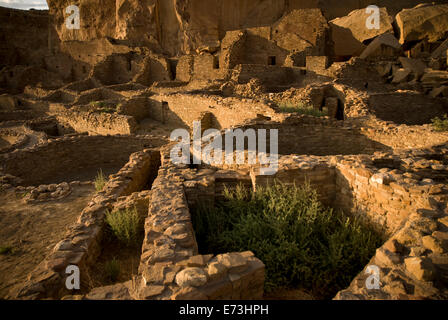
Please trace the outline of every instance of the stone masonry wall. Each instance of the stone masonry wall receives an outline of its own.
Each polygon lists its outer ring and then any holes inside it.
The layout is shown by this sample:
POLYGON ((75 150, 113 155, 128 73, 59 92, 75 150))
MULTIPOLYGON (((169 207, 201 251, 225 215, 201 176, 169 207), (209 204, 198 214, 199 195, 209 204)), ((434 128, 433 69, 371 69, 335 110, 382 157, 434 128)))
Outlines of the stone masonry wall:
POLYGON ((263 294, 264 278, 264 266, 262 262, 253 256, 252 252, 232 253, 222 254, 215 257, 211 255, 199 255, 184 187, 190 188, 185 178, 196 181, 205 180, 210 172, 202 171, 194 172, 184 167, 175 167, 163 155, 162 166, 151 190, 151 201, 148 214, 145 223, 145 239, 143 244, 138 276, 130 281, 105 287, 95 288, 84 299, 134 299, 145 300, 164 299, 183 300, 198 299, 203 300, 214 299, 261 299, 263 294))
POLYGON ((242 124, 246 120, 256 118, 258 114, 273 115, 275 111, 265 104, 260 102, 249 99, 241 99, 232 97, 224 98, 217 96, 179 94, 159 95, 151 96, 151 101, 150 114, 154 119, 187 128, 191 127, 194 120, 200 120, 202 112, 212 112, 214 117, 216 129, 226 128, 242 124), (163 109, 162 102, 167 102, 167 106, 163 109))
POLYGON ((134 192, 139 191, 147 184, 150 177, 155 175, 160 161, 160 152, 148 149, 130 155, 129 161, 117 174, 111 175, 103 190, 97 193, 82 212, 76 223, 69 228, 66 237, 57 244, 50 255, 32 271, 26 282, 15 287, 10 291, 9 298, 14 299, 29 299, 60 298, 69 293, 65 288, 65 270, 68 265, 75 265, 79 267, 82 285, 85 285, 86 277, 89 271, 89 267, 94 263, 101 251, 100 245, 102 237, 104 224, 104 218, 106 210, 111 209, 118 198, 129 195, 134 192))
POLYGON ((24 185, 39 185, 46 182, 51 181, 62 174, 62 176, 72 173, 81 174, 88 169, 92 169, 96 172, 99 168, 107 166, 122 166, 127 160, 131 153, 153 145, 159 146, 164 142, 158 138, 153 138, 150 136, 141 136, 133 137, 117 136, 111 137, 103 136, 79 136, 75 137, 67 137, 54 139, 48 143, 2 155, 2 160, 1 162, 4 172, 22 178, 24 185), (114 148, 110 148, 111 144, 114 148))
POLYGON ((136 132, 138 125, 134 117, 125 115, 121 115, 104 113, 100 113, 80 112, 71 111, 64 113, 56 115, 58 120, 61 124, 71 127, 77 132, 87 132, 90 134, 106 135, 123 134, 133 134, 136 132))

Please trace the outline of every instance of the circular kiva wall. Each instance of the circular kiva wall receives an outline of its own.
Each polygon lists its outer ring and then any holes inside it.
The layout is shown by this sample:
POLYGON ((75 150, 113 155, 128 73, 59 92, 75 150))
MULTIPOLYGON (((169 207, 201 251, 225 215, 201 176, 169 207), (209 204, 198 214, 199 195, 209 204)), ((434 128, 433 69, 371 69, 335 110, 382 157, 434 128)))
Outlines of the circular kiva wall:
MULTIPOLYGON (((278 129, 278 153, 281 155, 289 155, 289 154, 325 156, 330 155, 343 155, 372 154, 378 151, 391 151, 390 147, 368 138, 358 129, 354 126, 349 125, 342 122, 325 119, 319 119, 303 116, 305 117, 290 118, 281 123, 271 122, 253 124, 238 128, 245 132, 249 129, 254 129, 257 135, 260 129, 267 129, 267 148, 269 152, 270 136, 270 130, 274 129, 278 129)), ((223 144, 225 140, 223 137, 223 144)))
POLYGON ((3 155, 1 161, 4 173, 19 177, 23 180, 23 185, 36 185, 52 183, 59 183, 64 181, 87 180, 93 180, 101 168, 106 175, 115 172, 127 162, 131 153, 147 148, 160 146, 161 142, 148 136, 135 137, 117 136, 79 136, 56 139, 45 144, 3 155))

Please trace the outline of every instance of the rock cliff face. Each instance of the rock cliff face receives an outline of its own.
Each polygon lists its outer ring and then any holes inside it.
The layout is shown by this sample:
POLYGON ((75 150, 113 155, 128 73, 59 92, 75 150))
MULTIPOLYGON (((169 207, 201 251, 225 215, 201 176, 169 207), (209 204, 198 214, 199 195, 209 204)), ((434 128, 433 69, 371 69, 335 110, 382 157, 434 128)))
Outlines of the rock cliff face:
MULTIPOLYGON (((372 3, 366 0, 79 0, 74 2, 80 7, 81 25, 80 30, 67 30, 64 23, 67 15, 65 11, 66 7, 73 4, 73 0, 48 0, 51 14, 60 39, 64 41, 69 40, 84 41, 107 37, 124 40, 133 45, 146 45, 155 51, 166 53, 170 55, 178 55, 192 52, 202 47, 213 47, 219 45, 219 41, 223 39, 227 31, 253 27, 270 26, 287 13, 295 9, 312 8, 320 8, 327 20, 346 15, 353 10, 366 7, 372 3)), ((406 0, 390 1, 382 0, 377 2, 378 6, 387 8, 389 14, 394 15, 403 8, 416 6, 420 0, 406 0)), ((443 4, 444 0, 434 1, 443 4)))

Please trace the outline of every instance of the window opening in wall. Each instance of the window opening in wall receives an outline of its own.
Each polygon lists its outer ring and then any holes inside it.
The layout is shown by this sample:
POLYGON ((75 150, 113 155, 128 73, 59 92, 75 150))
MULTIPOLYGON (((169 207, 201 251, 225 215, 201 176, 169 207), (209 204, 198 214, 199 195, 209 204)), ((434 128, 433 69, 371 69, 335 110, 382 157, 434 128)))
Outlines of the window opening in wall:
POLYGON ((213 63, 213 67, 214 69, 218 69, 220 68, 219 61, 218 57, 214 57, 213 63))
POLYGON ((167 113, 169 107, 168 106, 168 102, 164 101, 162 101, 161 119, 161 121, 164 125, 166 123, 167 113))
POLYGON ((276 57, 274 56, 269 56, 268 59, 268 65, 276 65, 276 57))

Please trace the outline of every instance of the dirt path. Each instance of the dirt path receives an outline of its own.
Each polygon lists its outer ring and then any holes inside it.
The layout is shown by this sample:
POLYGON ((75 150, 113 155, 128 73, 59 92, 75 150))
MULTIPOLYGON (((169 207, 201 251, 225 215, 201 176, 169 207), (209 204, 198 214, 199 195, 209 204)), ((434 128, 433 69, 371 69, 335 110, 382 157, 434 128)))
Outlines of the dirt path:
POLYGON ((18 196, 14 192, 0 193, 0 248, 8 247, 12 252, 0 255, 0 299, 5 297, 11 287, 16 284, 25 280, 29 272, 49 254, 55 244, 61 240, 65 234, 67 227, 74 223, 83 209, 94 195, 94 186, 81 186, 73 187, 72 192, 67 198, 55 201, 33 204, 27 204, 18 196))

